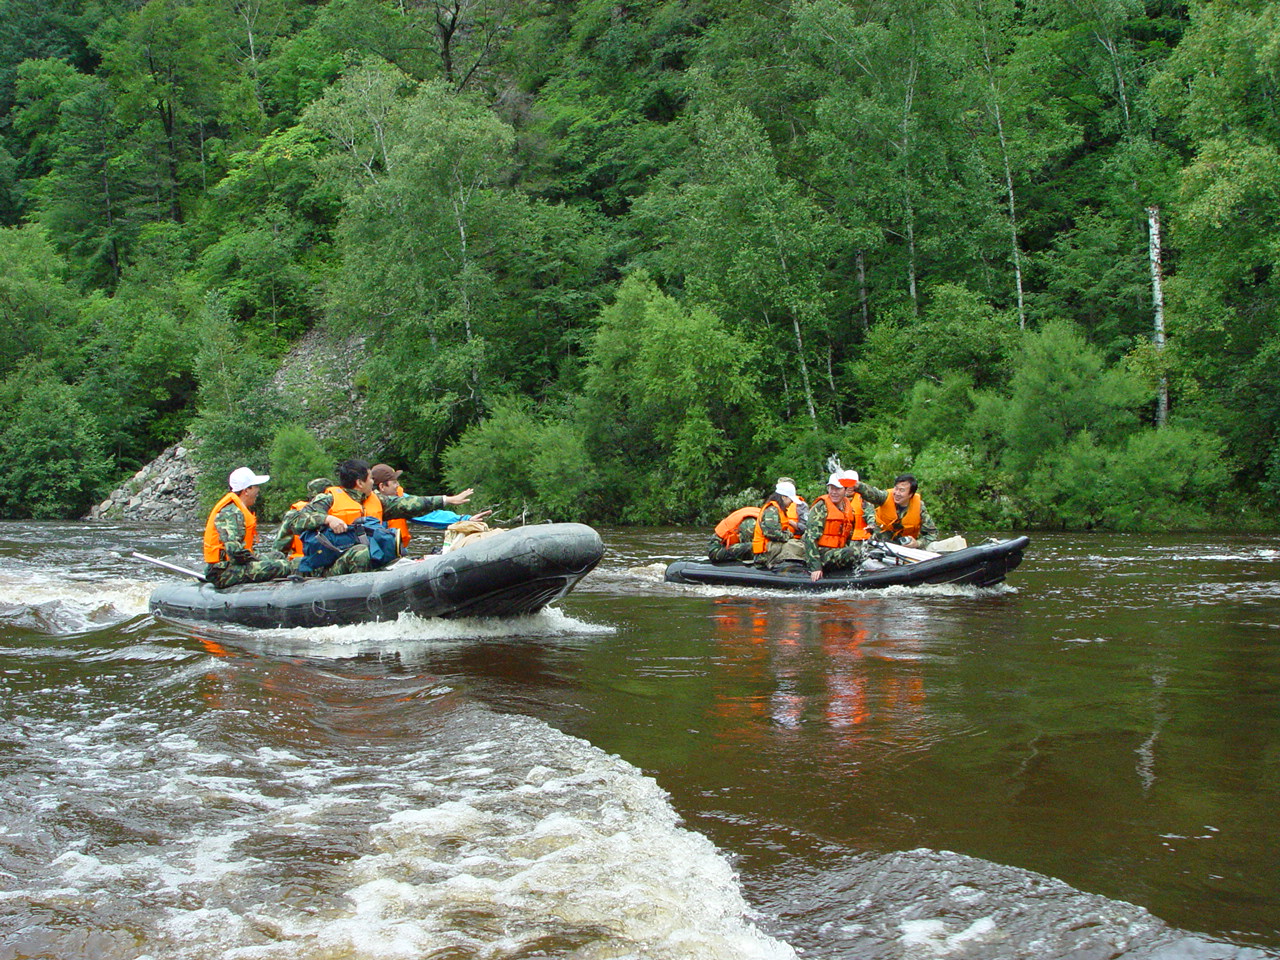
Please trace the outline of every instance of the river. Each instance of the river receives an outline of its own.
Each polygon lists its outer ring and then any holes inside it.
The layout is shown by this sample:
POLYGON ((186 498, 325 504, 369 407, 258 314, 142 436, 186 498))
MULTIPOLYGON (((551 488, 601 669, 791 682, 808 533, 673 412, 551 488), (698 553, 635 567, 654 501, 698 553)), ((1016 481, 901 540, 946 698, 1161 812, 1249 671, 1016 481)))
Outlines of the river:
POLYGON ((701 550, 704 530, 604 530, 604 563, 555 608, 515 621, 414 621, 311 631, 222 631, 157 622, 146 613, 149 590, 170 575, 112 554, 135 549, 197 567, 199 534, 132 524, 4 524, 0 538, 0 958, 265 959, 659 958, 663 960, 1001 958, 1249 959, 1280 956, 1280 557, 1271 540, 1035 534, 1023 565, 998 589, 934 588, 799 597, 663 584, 664 563, 701 550))

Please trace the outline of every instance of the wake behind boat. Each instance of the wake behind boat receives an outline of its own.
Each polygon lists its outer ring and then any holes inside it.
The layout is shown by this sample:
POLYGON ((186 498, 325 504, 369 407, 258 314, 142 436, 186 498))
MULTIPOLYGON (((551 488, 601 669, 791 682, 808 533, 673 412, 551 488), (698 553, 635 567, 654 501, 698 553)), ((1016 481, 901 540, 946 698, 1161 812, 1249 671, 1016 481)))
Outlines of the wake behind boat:
POLYGON ((518 616, 532 613, 564 596, 601 560, 604 546, 596 530, 581 523, 529 525, 496 532, 443 554, 398 563, 378 571, 330 577, 247 584, 220 590, 207 583, 173 583, 156 588, 149 601, 152 614, 167 619, 227 623, 258 628, 311 627, 393 620, 402 613, 441 618, 518 616))
POLYGON ((1003 582, 1007 573, 1019 565, 1030 538, 1022 536, 1013 539, 994 541, 943 554, 928 554, 924 551, 906 551, 885 543, 886 559, 866 562, 857 569, 827 572, 821 580, 814 582, 800 563, 784 563, 780 569, 768 569, 739 561, 715 562, 705 559, 684 559, 675 561, 666 568, 665 581, 678 583, 790 590, 800 592, 815 592, 845 589, 875 589, 893 586, 912 586, 926 584, 952 584, 985 587, 1003 582), (927 555, 926 559, 911 559, 911 555, 927 555))

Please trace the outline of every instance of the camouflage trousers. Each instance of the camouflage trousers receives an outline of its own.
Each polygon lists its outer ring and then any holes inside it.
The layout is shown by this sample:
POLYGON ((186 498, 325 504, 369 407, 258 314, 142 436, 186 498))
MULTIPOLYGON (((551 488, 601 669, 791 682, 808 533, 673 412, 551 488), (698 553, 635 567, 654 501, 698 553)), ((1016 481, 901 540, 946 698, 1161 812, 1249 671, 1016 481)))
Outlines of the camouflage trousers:
POLYGON ((870 541, 854 540, 844 547, 832 548, 818 547, 824 571, 856 567, 865 557, 870 541))
POLYGON ((724 562, 736 560, 750 562, 753 556, 753 545, 750 540, 726 547, 720 538, 713 536, 708 543, 707 553, 710 560, 714 562, 724 562))
POLYGON ((229 561, 223 563, 208 565, 206 569, 206 577, 216 588, 221 589, 241 584, 262 582, 289 577, 296 572, 296 562, 283 559, 263 558, 244 563, 229 561))
POLYGON ((328 567, 317 573, 326 577, 361 572, 366 572, 377 568, 373 562, 367 545, 357 544, 344 552, 328 567))
POLYGON ((773 567, 785 561, 796 561, 801 562, 805 560, 803 542, 794 538, 785 542, 771 541, 766 541, 766 550, 755 557, 755 563, 760 566, 773 567))

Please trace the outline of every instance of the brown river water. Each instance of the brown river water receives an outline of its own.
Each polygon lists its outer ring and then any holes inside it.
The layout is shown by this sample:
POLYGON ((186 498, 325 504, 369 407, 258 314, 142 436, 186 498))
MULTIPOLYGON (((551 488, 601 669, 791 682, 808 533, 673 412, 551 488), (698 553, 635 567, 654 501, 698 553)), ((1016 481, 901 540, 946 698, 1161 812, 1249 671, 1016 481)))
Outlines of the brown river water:
POLYGON ((1280 546, 1271 539, 1034 534, 1023 564, 997 589, 931 588, 802 596, 669 585, 661 580, 666 561, 699 552, 707 532, 688 529, 602 529, 607 557, 573 594, 542 614, 513 621, 418 621, 311 631, 220 631, 155 621, 146 597, 168 574, 111 554, 135 549, 197 567, 198 531, 111 524, 0 524, 0 957, 205 958, 881 958, 1277 958, 1280 952, 1280 546))

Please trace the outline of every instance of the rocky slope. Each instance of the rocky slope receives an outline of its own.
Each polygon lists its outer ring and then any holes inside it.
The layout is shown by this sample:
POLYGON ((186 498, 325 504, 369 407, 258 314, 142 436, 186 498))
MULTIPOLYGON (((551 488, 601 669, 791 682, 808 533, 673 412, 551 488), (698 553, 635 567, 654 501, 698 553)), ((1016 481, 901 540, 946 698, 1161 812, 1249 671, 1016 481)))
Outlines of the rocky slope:
POLYGON ((197 472, 190 456, 190 446, 175 444, 117 488, 101 503, 92 508, 86 520, 131 520, 175 523, 199 520, 199 509, 195 491, 197 472))
MULTIPOLYGON (((317 328, 302 338, 284 358, 272 386, 290 396, 300 421, 320 438, 341 440, 355 455, 376 456, 376 434, 363 418, 363 399, 355 385, 355 375, 364 358, 364 336, 335 337, 317 328)), ((165 450, 91 510, 85 519, 178 523, 204 521, 204 513, 195 494, 198 468, 191 454, 196 442, 191 436, 165 450)))

